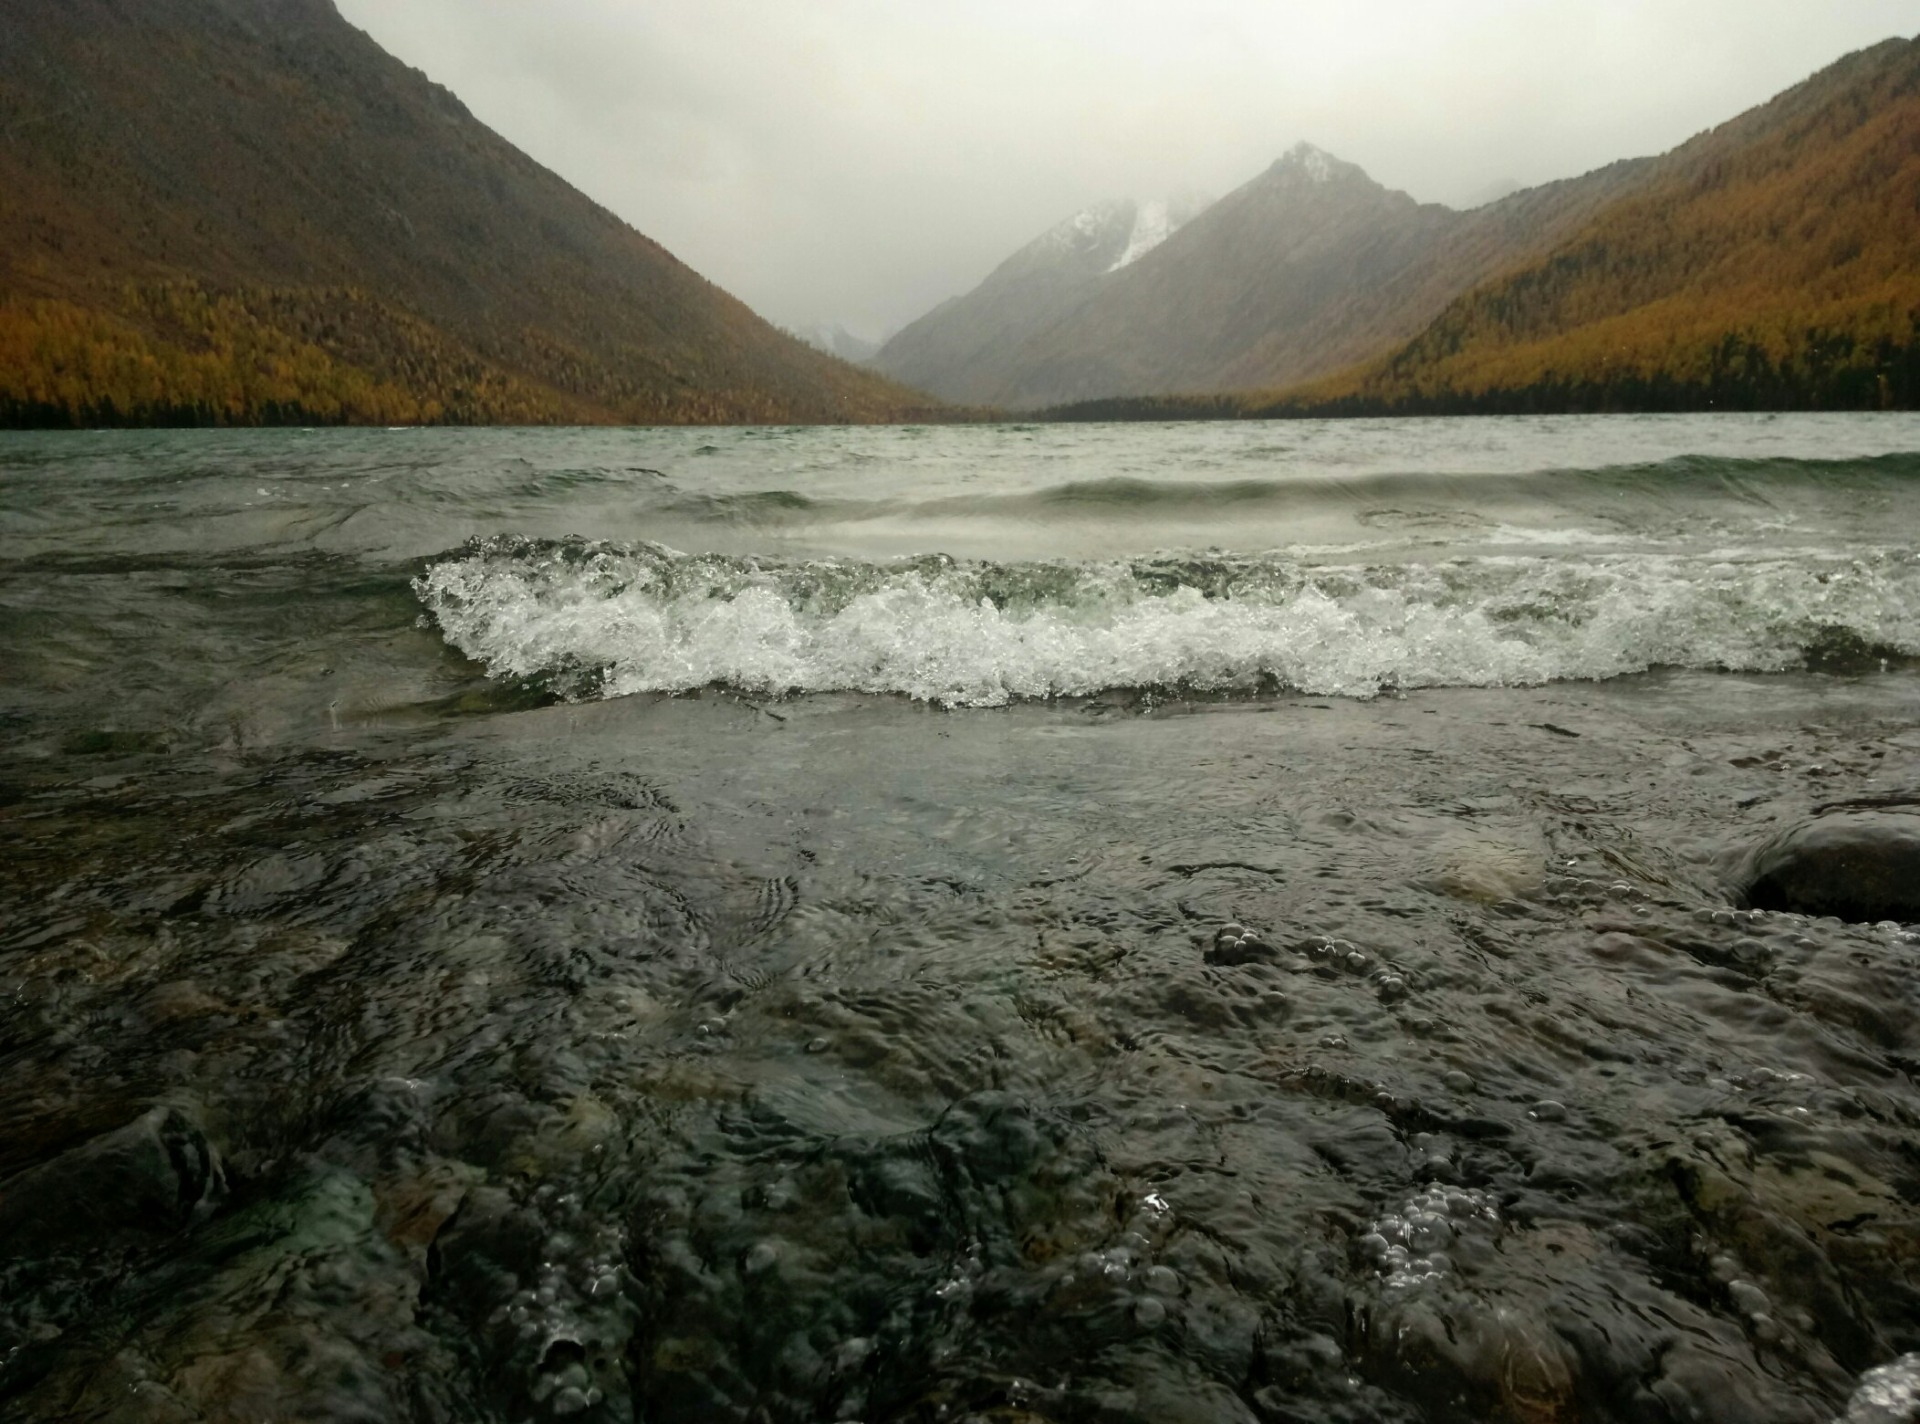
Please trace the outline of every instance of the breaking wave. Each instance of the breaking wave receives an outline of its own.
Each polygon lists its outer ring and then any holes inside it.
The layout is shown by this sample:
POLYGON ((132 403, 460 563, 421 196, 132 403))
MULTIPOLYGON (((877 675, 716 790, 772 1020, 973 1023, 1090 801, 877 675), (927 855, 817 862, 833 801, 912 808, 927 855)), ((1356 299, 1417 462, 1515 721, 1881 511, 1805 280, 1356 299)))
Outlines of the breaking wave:
POLYGON ((1274 555, 1171 556, 1106 562, 968 563, 936 555, 886 562, 693 556, 655 545, 493 537, 431 564, 413 587, 448 642, 497 677, 536 681, 569 698, 730 687, 762 694, 843 691, 896 694, 958 707, 1156 687, 1218 693, 1288 690, 1355 697, 1433 685, 1495 686, 1616 677, 1659 665, 1769 672, 1811 666, 1858 671, 1920 655, 1920 557, 1911 552, 1734 560, 1675 555, 1467 558, 1432 563, 1326 567, 1274 555))

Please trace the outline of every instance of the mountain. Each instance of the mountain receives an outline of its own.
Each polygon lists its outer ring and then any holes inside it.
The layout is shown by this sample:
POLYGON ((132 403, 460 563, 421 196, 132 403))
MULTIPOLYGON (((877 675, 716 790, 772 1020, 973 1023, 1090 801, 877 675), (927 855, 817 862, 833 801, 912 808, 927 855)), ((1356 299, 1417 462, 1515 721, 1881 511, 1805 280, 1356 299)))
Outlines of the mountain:
POLYGON ((1130 269, 1189 223, 1207 204, 1200 198, 1145 200, 1120 199, 1098 204, 1060 223, 1001 263, 974 291, 948 301, 894 335, 870 361, 874 368, 917 388, 941 392, 942 398, 964 403, 1021 405, 1034 402, 1005 399, 1010 389, 1003 370, 1007 353, 1067 316, 1099 292, 1112 276, 1130 269))
POLYGON ((1270 408, 1336 411, 1492 411, 1920 406, 1920 40, 1893 40, 1846 58, 1781 96, 1667 154, 1644 183, 1527 262, 1454 299, 1417 338, 1372 365, 1276 399, 1270 408))
POLYGON ((879 350, 882 343, 854 334, 838 323, 819 323, 811 326, 795 330, 794 334, 815 349, 849 362, 862 363, 870 360, 879 350))
POLYGON ((324 0, 6 0, 0 25, 0 423, 831 421, 897 419, 928 407, 926 399, 785 335, 486 128, 450 93, 385 53, 324 0))
POLYGON ((1563 232, 1638 180, 1645 165, 1619 164, 1586 177, 1522 192, 1468 214, 1421 203, 1372 181, 1360 168, 1303 143, 1125 268, 1084 271, 1070 300, 1023 303, 1004 277, 1026 254, 1015 257, 976 292, 936 310, 909 327, 876 358, 875 367, 944 397, 1026 409, 1118 395, 1228 390, 1301 381, 1336 371, 1416 334, 1451 298, 1563 232))

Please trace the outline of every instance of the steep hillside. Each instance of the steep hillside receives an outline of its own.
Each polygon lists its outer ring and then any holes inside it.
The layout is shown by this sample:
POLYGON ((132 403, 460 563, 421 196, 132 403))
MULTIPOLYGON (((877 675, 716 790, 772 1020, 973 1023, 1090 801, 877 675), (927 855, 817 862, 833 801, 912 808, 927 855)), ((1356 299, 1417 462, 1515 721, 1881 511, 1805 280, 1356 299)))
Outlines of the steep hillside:
POLYGON ((1920 41, 1894 40, 1849 57, 1768 104, 1692 141, 1661 161, 1654 182, 1608 206, 1541 256, 1455 300, 1418 338, 1382 361, 1254 408, 1333 410, 1541 410, 1878 407, 1920 405, 1920 41))
POLYGON ((603 422, 872 420, 903 417, 927 401, 785 335, 479 124, 454 96, 383 52, 324 0, 6 0, 0 25, 0 423, 344 421, 603 422))
POLYGON ((1102 284, 1129 269, 1189 223, 1206 205, 1201 199, 1148 201, 1114 200, 1086 210, 1061 223, 1004 261, 973 292, 951 299, 899 332, 871 359, 873 367, 899 380, 958 403, 1001 404, 1010 388, 1005 369, 1009 353, 1068 315, 1102 289, 1102 284))
POLYGON ((944 306, 909 328, 876 361, 882 368, 942 396, 1021 408, 1111 396, 1266 387, 1329 374, 1414 335, 1459 293, 1552 240, 1645 177, 1649 164, 1618 164, 1586 177, 1527 191, 1467 214, 1421 203, 1373 182, 1361 169, 1303 144, 1121 271, 1089 271, 1068 302, 1025 302, 1001 273, 974 294, 944 306), (1002 301, 983 300, 995 285, 1007 294, 1002 301), (911 364, 902 346, 913 338, 911 364))
POLYGON ((1005 404, 1035 405, 1101 394, 1220 388, 1240 366, 1277 351, 1283 364, 1317 335, 1344 348, 1345 332, 1325 329, 1346 296, 1390 282, 1431 247, 1453 215, 1377 185, 1357 168, 1302 144, 1260 176, 1229 195, 1133 267, 1115 275, 1098 295, 1009 354, 1002 366, 1005 386, 992 397, 1005 404))

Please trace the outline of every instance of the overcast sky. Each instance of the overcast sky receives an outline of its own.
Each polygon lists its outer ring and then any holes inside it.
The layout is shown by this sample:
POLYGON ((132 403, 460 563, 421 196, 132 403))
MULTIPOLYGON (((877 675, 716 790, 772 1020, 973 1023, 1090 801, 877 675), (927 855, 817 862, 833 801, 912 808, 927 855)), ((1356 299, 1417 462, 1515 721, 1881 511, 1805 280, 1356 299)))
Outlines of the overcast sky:
POLYGON ((1505 179, 1529 184, 1586 171, 1616 158, 1660 152, 1772 95, 1854 48, 1920 30, 1920 0, 903 0, 337 0, 343 13, 392 52, 454 90, 485 123, 777 323, 835 322, 876 337, 979 281, 1001 258, 1081 207, 1103 198, 1197 191, 1217 197, 1251 178, 1299 139, 1309 140, 1421 199, 1464 205, 1505 179))

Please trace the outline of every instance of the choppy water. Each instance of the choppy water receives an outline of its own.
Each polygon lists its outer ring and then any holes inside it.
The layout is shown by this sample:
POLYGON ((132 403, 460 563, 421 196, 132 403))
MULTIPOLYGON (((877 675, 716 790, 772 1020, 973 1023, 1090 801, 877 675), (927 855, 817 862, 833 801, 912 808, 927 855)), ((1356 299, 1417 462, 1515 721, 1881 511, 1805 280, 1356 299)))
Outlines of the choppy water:
POLYGON ((1920 420, 1893 416, 784 431, 203 433, 0 436, 0 1412, 11 1418, 1268 1421, 1823 1421, 1915 1394, 1920 1325, 1920 929, 1744 909, 1737 868, 1746 851, 1828 807, 1905 818, 1920 798, 1920 420))

